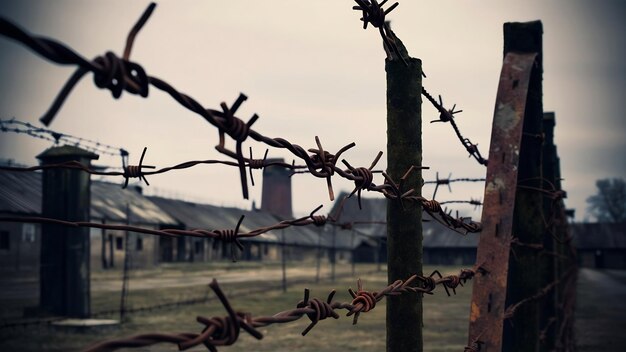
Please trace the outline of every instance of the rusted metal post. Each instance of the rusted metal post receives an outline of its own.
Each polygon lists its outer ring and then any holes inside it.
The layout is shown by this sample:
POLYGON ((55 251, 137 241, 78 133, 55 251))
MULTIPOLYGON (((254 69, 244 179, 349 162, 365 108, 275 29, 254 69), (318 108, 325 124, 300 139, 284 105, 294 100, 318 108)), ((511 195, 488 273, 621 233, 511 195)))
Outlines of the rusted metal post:
POLYGON ((483 206, 481 221, 483 226, 478 247, 476 266, 479 274, 475 276, 473 285, 468 343, 472 348, 480 348, 480 352, 499 352, 503 350, 502 342, 509 261, 514 222, 514 207, 515 203, 523 125, 531 76, 535 63, 536 53, 509 53, 505 56, 500 77, 493 121, 483 206))
MULTIPOLYGON (((545 232, 542 212, 543 208, 543 194, 537 189, 542 189, 542 168, 541 164, 543 119, 542 92, 542 24, 538 21, 525 23, 505 23, 504 28, 504 54, 513 52, 518 53, 536 53, 534 68, 531 72, 524 115, 523 135, 520 149, 519 166, 512 235, 524 245, 514 247, 514 256, 510 257, 506 305, 509 306, 536 294, 541 288, 541 272, 540 251, 530 246, 542 245, 545 232)), ((539 301, 533 300, 519 307, 508 324, 504 324, 503 351, 537 351, 539 344, 539 301)))
MULTIPOLYGON (((398 59, 387 59, 385 65, 387 84, 387 172, 396 182, 413 166, 419 168, 405 181, 406 189, 415 189, 415 195, 421 195, 421 171, 422 153, 421 130, 421 81, 422 73, 420 59, 409 58, 407 53, 407 65, 398 59)), ((422 275, 422 242, 421 207, 417 205, 402 204, 397 200, 387 200, 387 233, 388 283, 405 279, 414 274, 422 275)), ((386 319, 387 335, 386 341, 388 352, 422 351, 423 346, 422 335, 422 297, 414 292, 397 296, 387 297, 387 315, 386 319)), ((406 52, 399 39, 395 38, 396 43, 406 52)))
MULTIPOLYGON (((80 318, 90 317, 90 232, 88 228, 69 227, 51 224, 42 224, 42 235, 40 275, 40 308, 50 314, 80 318)), ((90 221, 90 175, 79 170, 59 169, 48 169, 43 172, 42 189, 42 216, 51 218, 74 221, 90 221)), ((99 158, 96 154, 71 146, 52 147, 38 156, 42 165, 73 161, 78 161, 89 168, 91 160, 99 158)))

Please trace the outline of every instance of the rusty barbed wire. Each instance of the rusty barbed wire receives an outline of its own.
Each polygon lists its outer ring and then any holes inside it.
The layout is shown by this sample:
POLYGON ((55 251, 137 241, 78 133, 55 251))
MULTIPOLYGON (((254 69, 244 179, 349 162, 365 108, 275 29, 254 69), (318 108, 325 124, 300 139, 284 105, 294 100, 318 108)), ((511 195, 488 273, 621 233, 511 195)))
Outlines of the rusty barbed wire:
POLYGON ((122 348, 135 348, 144 347, 160 343, 169 343, 176 344, 181 351, 203 344, 210 352, 217 352, 217 347, 232 345, 236 343, 242 330, 259 340, 264 336, 256 329, 274 324, 290 323, 306 316, 310 321, 309 325, 301 332, 304 337, 321 321, 329 318, 338 319, 340 314, 336 311, 347 310, 346 316, 353 316, 353 324, 357 324, 360 314, 370 312, 383 297, 399 295, 407 293, 426 293, 431 294, 436 286, 443 285, 449 295, 448 288, 462 283, 472 278, 477 272, 473 269, 464 269, 457 275, 449 275, 438 279, 414 275, 405 280, 397 280, 379 291, 373 292, 364 290, 361 280, 357 280, 357 291, 347 289, 353 299, 350 303, 333 301, 336 291, 332 290, 325 299, 311 298, 309 289, 305 289, 303 299, 296 304, 296 308, 280 312, 270 316, 263 316, 253 317, 252 314, 235 310, 215 279, 211 282, 210 286, 227 312, 227 316, 212 317, 208 318, 199 316, 195 319, 204 326, 202 333, 184 333, 170 334, 157 332, 137 335, 126 338, 116 339, 105 341, 86 348, 83 352, 97 352, 112 351, 122 348), (420 282, 428 284, 419 285, 420 282))
MULTIPOLYGON (((198 160, 188 161, 172 166, 159 169, 152 171, 145 171, 144 168, 149 169, 155 169, 155 166, 147 166, 142 164, 147 148, 144 148, 139 165, 127 165, 127 162, 123 159, 122 172, 112 171, 100 171, 104 168, 100 166, 95 166, 89 167, 77 161, 72 161, 28 167, 0 165, 0 170, 15 172, 29 172, 50 169, 74 169, 83 171, 93 175, 104 176, 122 176, 125 180, 124 188, 127 186, 129 178, 140 178, 149 185, 145 177, 151 175, 155 175, 165 173, 174 170, 180 170, 189 168, 203 164, 219 164, 236 167, 240 166, 236 162, 223 160, 198 160)), ((245 158, 246 165, 250 170, 271 166, 278 166, 295 169, 305 168, 306 166, 288 164, 283 162, 273 161, 267 161, 264 159, 259 159, 245 158)), ((112 167, 104 167, 109 170, 112 167)))
POLYGON ((436 184, 433 194, 432 198, 435 200, 438 189, 440 185, 446 185, 451 193, 452 192, 451 183, 460 182, 485 182, 485 178, 452 178, 451 172, 447 178, 440 179, 438 171, 436 174, 436 179, 429 181, 424 181, 423 183, 424 185, 429 184, 436 184))
POLYGON ((123 148, 113 146, 89 139, 75 136, 45 128, 35 126, 31 123, 18 120, 14 118, 4 120, 0 119, 0 132, 8 132, 20 134, 24 134, 28 136, 48 141, 58 144, 64 141, 68 144, 85 149, 92 152, 112 156, 122 156, 122 158, 129 153, 123 148))
POLYGON ((483 205, 483 203, 479 200, 475 199, 471 199, 469 200, 449 200, 440 202, 438 203, 442 205, 445 204, 467 204, 474 205, 474 209, 476 209, 478 207, 483 205))
POLYGON ((396 2, 390 6, 386 10, 382 8, 387 2, 389 0, 384 0, 379 4, 377 0, 355 0, 358 6, 353 6, 353 10, 361 11, 363 16, 359 19, 363 22, 363 29, 367 29, 368 24, 369 24, 378 29, 384 44, 385 49, 388 53, 392 53, 403 61, 404 65, 408 66, 408 63, 399 48, 395 40, 395 35, 391 30, 388 23, 385 19, 386 15, 393 11, 400 3, 396 2))
POLYGON ((440 115, 438 120, 431 121, 431 123, 436 122, 449 122, 453 128, 459 140, 468 152, 476 161, 482 165, 487 166, 488 160, 483 158, 478 148, 478 144, 474 144, 467 138, 463 137, 454 119, 454 114, 462 112, 462 110, 455 111, 456 104, 454 104, 452 109, 444 109, 443 102, 441 97, 439 94, 439 101, 435 100, 423 86, 421 94, 426 97, 429 102, 439 111, 440 115))
POLYGON ((158 230, 128 225, 121 225, 97 223, 80 221, 76 222, 44 217, 0 216, 0 222, 22 222, 56 224, 73 227, 84 227, 115 230, 129 231, 153 235, 158 235, 170 237, 177 237, 184 236, 204 238, 211 238, 226 243, 230 243, 232 247, 233 261, 236 261, 235 248, 236 247, 243 251, 243 245, 239 240, 245 238, 252 238, 271 231, 283 229, 289 227, 294 227, 310 225, 323 226, 328 220, 326 216, 314 214, 323 207, 320 205, 307 216, 292 220, 285 220, 275 224, 260 228, 247 232, 240 232, 239 229, 245 217, 243 214, 234 229, 222 229, 212 230, 196 229, 192 230, 172 229, 162 229, 158 230))
MULTIPOLYGON (((31 35, 5 19, 0 18, 0 35, 13 39, 30 48, 45 58, 58 64, 78 66, 49 109, 40 120, 46 125, 50 124, 75 85, 87 72, 93 73, 95 86, 111 91, 114 98, 119 98, 123 91, 146 98, 151 85, 167 93, 185 108, 199 115, 218 129, 219 142, 216 148, 219 152, 236 160, 236 164, 239 168, 243 197, 248 200, 248 187, 245 167, 259 168, 262 162, 248 160, 243 155, 243 143, 248 137, 274 148, 285 149, 304 162, 310 174, 326 180, 330 200, 335 200, 331 177, 336 174, 355 183, 355 190, 360 201, 360 195, 363 190, 381 192, 387 188, 386 198, 411 201, 424 204, 424 198, 412 198, 408 196, 416 190, 408 191, 403 194, 393 194, 394 186, 390 183, 379 186, 373 183, 372 168, 356 167, 349 166, 348 170, 343 170, 335 165, 342 154, 353 147, 355 143, 349 143, 333 154, 325 151, 319 138, 315 137, 317 148, 305 149, 282 138, 269 138, 250 128, 259 117, 255 114, 245 123, 235 115, 238 109, 247 98, 242 92, 230 107, 225 103, 220 103, 221 111, 205 108, 193 98, 177 90, 165 81, 147 74, 143 67, 129 59, 135 37, 151 15, 156 5, 152 2, 129 33, 123 57, 120 58, 110 51, 89 61, 65 45, 52 39, 31 35), (227 135, 235 141, 235 151, 229 150, 225 145, 227 135)), ((455 219, 440 210, 438 220, 446 225, 473 231, 478 231, 479 226, 468 226, 463 219, 455 219)), ((140 164, 138 168, 125 165, 123 175, 126 181, 130 178, 137 177, 147 182, 146 176, 150 173, 143 170, 144 166, 140 164)), ((380 14, 366 17, 368 22, 375 21, 380 14)), ((374 11, 381 6, 373 3, 373 7, 363 11, 374 11)), ((188 167, 193 163, 186 163, 178 168, 188 167)), ((380 158, 380 151, 373 164, 380 158)), ((382 11, 383 15, 391 10, 382 11)))

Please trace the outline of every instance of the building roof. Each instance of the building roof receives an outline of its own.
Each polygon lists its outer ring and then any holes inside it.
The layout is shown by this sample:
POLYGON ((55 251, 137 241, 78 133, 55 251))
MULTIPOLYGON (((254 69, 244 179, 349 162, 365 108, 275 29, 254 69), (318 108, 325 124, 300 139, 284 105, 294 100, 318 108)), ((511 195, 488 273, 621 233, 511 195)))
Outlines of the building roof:
MULTIPOLYGON (((131 223, 136 224, 159 225, 165 224, 174 225, 178 222, 144 196, 132 189, 122 189, 119 184, 97 181, 92 181, 90 214, 92 219, 116 222, 126 222, 126 204, 130 205, 131 223)), ((18 172, 0 171, 0 212, 15 214, 26 214, 30 215, 41 214, 42 192, 42 172, 18 172)))
MULTIPOLYGON (((178 200, 156 197, 147 197, 153 202, 169 214, 185 227, 191 229, 219 230, 224 229, 234 229, 243 214, 244 218, 240 227, 240 232, 249 232, 256 229, 276 224, 281 220, 267 212, 246 210, 237 208, 221 207, 205 204, 199 204, 178 200)), ((320 236, 320 232, 313 227, 289 227, 282 230, 271 231, 249 239, 250 241, 280 243, 283 235, 285 243, 289 245, 308 246, 318 246, 327 247, 332 245, 329 240, 320 236)))
POLYGON ((37 172, 14 172, 0 171, 0 212, 6 213, 25 214, 33 215, 41 213, 41 199, 42 195, 41 184, 41 173, 37 172))
POLYGON ((103 219, 107 221, 126 222, 126 206, 129 205, 130 215, 130 223, 137 224, 164 225, 175 225, 179 223, 172 217, 153 203, 146 197, 131 187, 124 189, 118 184, 99 181, 92 181, 91 192, 91 210, 90 214, 92 219, 103 219))
POLYGON ((575 247, 581 249, 626 249, 626 223, 577 223, 575 224, 570 224, 570 230, 575 247))
MULTIPOLYGON (((356 233, 363 235, 361 239, 357 239, 358 244, 352 246, 359 246, 363 241, 371 243, 372 239, 379 238, 386 238, 387 234, 386 220, 387 208, 387 200, 384 198, 361 198, 362 209, 359 209, 357 197, 353 196, 345 201, 343 208, 339 216, 338 223, 344 223, 355 222, 353 227, 356 233)), ((431 218, 427 213, 423 213, 423 246, 427 248, 476 248, 478 244, 479 234, 475 233, 469 233, 466 235, 462 235, 448 228, 431 218)), ((350 242, 351 236, 345 234, 351 230, 342 230, 340 237, 340 245, 351 246, 350 242)), ((348 194, 344 192, 338 196, 331 213, 336 215, 342 201, 348 194)))

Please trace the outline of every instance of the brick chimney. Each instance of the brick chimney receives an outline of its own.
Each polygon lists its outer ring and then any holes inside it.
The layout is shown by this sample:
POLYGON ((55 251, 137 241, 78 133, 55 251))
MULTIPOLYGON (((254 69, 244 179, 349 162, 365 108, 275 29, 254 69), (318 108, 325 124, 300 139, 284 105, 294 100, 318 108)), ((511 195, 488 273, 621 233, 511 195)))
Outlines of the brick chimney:
MULTIPOLYGON (((261 210, 280 217, 286 219, 293 217, 292 206, 291 177, 290 179, 291 170, 281 166, 274 165, 263 168, 263 183, 261 205, 261 210)), ((281 157, 274 159, 267 159, 266 163, 279 162, 285 162, 281 157)))

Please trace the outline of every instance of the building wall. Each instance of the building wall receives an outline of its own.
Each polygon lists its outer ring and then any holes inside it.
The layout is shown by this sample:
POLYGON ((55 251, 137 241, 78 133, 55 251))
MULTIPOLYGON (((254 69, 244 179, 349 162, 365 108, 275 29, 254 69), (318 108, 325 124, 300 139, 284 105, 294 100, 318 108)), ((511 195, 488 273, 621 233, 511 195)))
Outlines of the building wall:
POLYGON ((626 269, 626 249, 579 249, 577 251, 579 266, 584 267, 602 269, 626 269))
POLYGON ((6 223, 1 221, 0 226, 0 271, 16 271, 20 272, 31 271, 39 271, 39 266, 41 235, 41 228, 39 224, 6 223))
MULTIPOLYGON (((125 231, 115 230, 105 230, 92 228, 90 231, 91 249, 90 265, 92 270, 100 270, 110 268, 123 268, 124 263, 126 243, 125 236, 125 231)), ((158 236, 146 234, 130 233, 128 238, 131 257, 131 268, 148 268, 153 267, 159 263, 159 245, 158 236)), ((144 228, 157 229, 157 226, 140 225, 144 228)))

